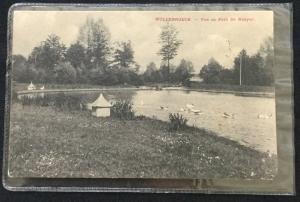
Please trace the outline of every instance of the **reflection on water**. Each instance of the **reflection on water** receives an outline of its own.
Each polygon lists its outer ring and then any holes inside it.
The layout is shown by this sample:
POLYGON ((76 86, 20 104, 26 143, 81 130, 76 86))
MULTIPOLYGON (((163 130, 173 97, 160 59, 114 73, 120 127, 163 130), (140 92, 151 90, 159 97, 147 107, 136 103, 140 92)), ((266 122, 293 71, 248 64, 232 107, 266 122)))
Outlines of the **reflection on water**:
MULTIPOLYGON (((213 93, 189 91, 171 90, 154 91, 148 90, 141 90, 137 91, 129 90, 120 90, 118 91, 106 91, 102 92, 105 98, 112 102, 116 100, 123 99, 130 100, 133 104, 137 115, 144 115, 150 117, 154 117, 161 120, 168 121, 168 117, 169 113, 179 113, 188 119, 188 124, 198 127, 207 129, 215 132, 219 135, 237 141, 241 144, 254 148, 261 151, 268 151, 275 154, 277 150, 276 142, 275 103, 275 98, 251 97, 236 96, 232 94, 213 93)), ((81 93, 72 93, 72 96, 76 96, 84 103, 88 103, 92 102, 99 96, 99 92, 81 93)))

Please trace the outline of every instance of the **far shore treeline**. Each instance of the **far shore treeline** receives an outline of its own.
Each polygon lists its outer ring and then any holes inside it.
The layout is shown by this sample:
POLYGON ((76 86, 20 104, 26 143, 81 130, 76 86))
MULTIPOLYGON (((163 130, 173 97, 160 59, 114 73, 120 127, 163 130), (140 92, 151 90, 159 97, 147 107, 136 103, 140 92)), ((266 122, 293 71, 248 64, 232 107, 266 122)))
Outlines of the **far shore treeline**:
MULTIPOLYGON (((59 37, 53 34, 49 35, 39 46, 34 47, 27 59, 21 55, 13 55, 12 61, 13 67, 13 80, 17 82, 24 83, 32 82, 48 84, 75 84, 116 85, 130 84, 131 85, 143 85, 149 83, 169 83, 189 85, 189 79, 193 76, 199 76, 206 84, 239 84, 241 75, 243 85, 270 86, 274 84, 273 69, 273 61, 274 57, 273 40, 271 37, 266 38, 262 43, 260 48, 255 55, 248 55, 246 50, 242 50, 235 58, 233 67, 224 67, 212 58, 201 68, 200 72, 194 72, 194 64, 190 61, 183 59, 176 66, 170 62, 177 56, 177 52, 181 45, 184 41, 178 39, 178 32, 174 26, 168 23, 162 27, 161 34, 157 37, 162 48, 156 53, 147 53, 147 49, 144 54, 159 54, 161 57, 161 61, 154 61, 147 65, 145 72, 140 72, 140 65, 134 60, 134 51, 130 41, 124 41, 112 42, 110 38, 110 33, 102 19, 95 20, 87 17, 85 24, 80 27, 79 34, 76 42, 68 47, 61 42, 59 37), (240 75, 240 67, 242 67, 242 71, 240 75), (159 68, 156 63, 160 63, 159 68)), ((197 54, 192 49, 190 54, 197 54)))

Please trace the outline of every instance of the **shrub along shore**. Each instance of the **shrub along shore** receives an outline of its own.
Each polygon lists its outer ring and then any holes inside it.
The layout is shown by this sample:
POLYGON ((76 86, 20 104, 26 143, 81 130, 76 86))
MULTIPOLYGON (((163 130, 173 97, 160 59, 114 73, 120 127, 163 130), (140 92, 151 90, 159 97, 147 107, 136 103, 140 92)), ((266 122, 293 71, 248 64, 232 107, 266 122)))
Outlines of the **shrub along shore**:
POLYGON ((91 116, 90 111, 66 110, 50 106, 21 105, 20 103, 13 103, 11 108, 9 170, 10 175, 16 177, 99 177, 116 178, 120 177, 131 178, 234 178, 259 179, 271 179, 276 175, 277 167, 277 156, 266 153, 262 153, 238 144, 233 141, 218 136, 213 133, 200 128, 186 127, 170 131, 170 123, 144 117, 133 117, 126 119, 116 117, 98 118, 91 116))

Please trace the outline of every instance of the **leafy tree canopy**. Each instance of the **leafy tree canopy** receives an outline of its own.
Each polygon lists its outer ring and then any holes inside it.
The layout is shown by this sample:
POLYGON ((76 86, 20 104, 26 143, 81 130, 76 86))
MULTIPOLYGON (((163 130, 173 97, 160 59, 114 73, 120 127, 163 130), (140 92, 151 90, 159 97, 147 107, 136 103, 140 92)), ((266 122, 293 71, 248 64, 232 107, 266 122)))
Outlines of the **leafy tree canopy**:
POLYGON ((178 32, 174 26, 172 24, 168 23, 162 27, 162 30, 160 36, 160 40, 161 48, 158 53, 162 58, 163 61, 167 63, 166 65, 169 70, 170 67, 170 60, 172 60, 177 54, 178 49, 179 47, 182 43, 182 41, 178 39, 178 32))
POLYGON ((115 49, 113 62, 120 68, 124 68, 128 69, 131 67, 133 68, 134 63, 135 65, 134 56, 134 52, 132 48, 131 43, 130 41, 126 42, 121 42, 117 43, 117 48, 115 49))
POLYGON ((91 18, 87 18, 85 24, 80 27, 79 31, 78 42, 86 49, 87 63, 86 62, 87 67, 94 68, 102 68, 105 72, 107 65, 108 67, 108 60, 111 52, 110 41, 110 33, 108 29, 105 25, 102 19, 95 20, 91 18))

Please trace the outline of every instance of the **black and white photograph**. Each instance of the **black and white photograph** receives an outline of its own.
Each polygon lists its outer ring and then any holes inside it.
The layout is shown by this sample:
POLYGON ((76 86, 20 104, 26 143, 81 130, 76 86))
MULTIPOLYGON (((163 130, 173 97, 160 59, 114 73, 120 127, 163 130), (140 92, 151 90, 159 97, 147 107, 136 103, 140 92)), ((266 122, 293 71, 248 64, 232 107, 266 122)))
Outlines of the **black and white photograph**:
POLYGON ((274 67, 274 24, 273 11, 269 10, 261 11, 194 11, 84 10, 40 10, 14 10, 12 20, 11 93, 9 117, 8 176, 14 178, 127 178, 150 179, 215 179, 272 180, 276 177, 278 168, 277 149, 274 67))

